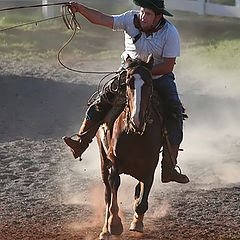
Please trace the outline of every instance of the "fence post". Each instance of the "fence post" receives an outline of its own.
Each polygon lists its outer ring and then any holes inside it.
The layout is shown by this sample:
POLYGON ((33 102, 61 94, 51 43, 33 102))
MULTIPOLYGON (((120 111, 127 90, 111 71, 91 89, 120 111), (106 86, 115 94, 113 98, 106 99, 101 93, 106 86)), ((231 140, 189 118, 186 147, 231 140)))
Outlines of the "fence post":
POLYGON ((240 8, 240 0, 235 0, 235 6, 240 8))
MULTIPOLYGON (((52 6, 48 7, 42 7, 42 14, 44 18, 46 18, 53 17, 54 15, 54 7, 52 6)), ((42 0, 42 4, 48 4, 48 0, 42 0)))
POLYGON ((198 14, 203 15, 205 15, 206 4, 206 0, 198 0, 199 9, 198 7, 199 11, 198 9, 198 14))

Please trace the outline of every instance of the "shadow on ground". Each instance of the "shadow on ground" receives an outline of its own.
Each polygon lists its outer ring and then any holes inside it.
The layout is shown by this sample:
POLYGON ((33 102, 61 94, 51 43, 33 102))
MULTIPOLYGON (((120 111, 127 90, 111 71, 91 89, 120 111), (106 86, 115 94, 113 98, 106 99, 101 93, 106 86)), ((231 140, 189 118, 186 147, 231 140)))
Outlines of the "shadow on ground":
POLYGON ((42 79, 30 77, 6 76, 0 76, 0 109, 1 113, 0 122, 0 129, 1 141, 8 141, 20 138, 27 138, 40 139, 54 137, 59 138, 65 134, 73 134, 73 131, 77 131, 80 123, 85 113, 84 107, 87 103, 89 97, 95 91, 96 87, 85 84, 62 83, 46 79, 42 79))

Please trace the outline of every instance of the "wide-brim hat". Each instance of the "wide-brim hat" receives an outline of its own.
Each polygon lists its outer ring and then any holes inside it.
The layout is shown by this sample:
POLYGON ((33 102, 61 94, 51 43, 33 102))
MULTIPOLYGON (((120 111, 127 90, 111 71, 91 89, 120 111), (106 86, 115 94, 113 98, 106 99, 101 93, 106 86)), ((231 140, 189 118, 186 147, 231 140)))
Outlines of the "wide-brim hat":
POLYGON ((150 9, 156 12, 157 13, 161 13, 168 16, 173 16, 172 14, 165 9, 164 0, 133 0, 134 3, 138 6, 150 9))

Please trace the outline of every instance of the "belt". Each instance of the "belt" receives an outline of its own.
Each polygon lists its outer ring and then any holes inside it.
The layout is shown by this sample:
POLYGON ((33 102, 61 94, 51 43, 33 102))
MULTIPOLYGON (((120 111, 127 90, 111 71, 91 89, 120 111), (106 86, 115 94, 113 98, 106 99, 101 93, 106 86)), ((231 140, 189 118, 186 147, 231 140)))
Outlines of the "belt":
POLYGON ((152 79, 157 79, 163 76, 164 75, 156 75, 152 76, 152 79))

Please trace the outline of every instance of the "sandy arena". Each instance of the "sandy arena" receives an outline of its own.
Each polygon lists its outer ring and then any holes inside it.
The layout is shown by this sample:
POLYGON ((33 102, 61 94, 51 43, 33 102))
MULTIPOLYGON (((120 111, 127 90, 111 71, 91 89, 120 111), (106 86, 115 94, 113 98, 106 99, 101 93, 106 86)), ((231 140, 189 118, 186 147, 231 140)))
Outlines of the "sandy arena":
MULTIPOLYGON (((61 136, 70 135, 77 132, 85 111, 83 108, 88 98, 95 90, 99 77, 72 73, 56 65, 49 65, 12 62, 5 60, 1 60, 0 89, 0 107, 1 111, 0 126, 0 240, 87 240, 98 239, 104 220, 104 201, 103 186, 100 176, 100 162, 95 141, 84 155, 82 163, 73 159, 67 147, 62 143, 61 136)), ((182 81, 185 89, 180 89, 182 99, 186 106, 190 118, 185 123, 185 139, 183 144, 184 152, 180 154, 180 164, 184 173, 190 177, 191 181, 188 185, 181 185, 173 183, 165 184, 160 183, 160 167, 157 168, 154 183, 149 200, 149 207, 144 220, 145 230, 144 234, 136 234, 128 230, 133 214, 132 206, 134 188, 136 181, 127 176, 122 176, 122 182, 119 193, 119 203, 124 226, 124 231, 121 237, 116 239, 129 240, 135 239, 162 240, 179 240, 183 239, 196 240, 240 239, 240 203, 239 198, 240 194, 239 177, 240 163, 239 114, 236 110, 239 106, 240 96, 200 94, 193 92, 194 86, 190 84, 184 84, 188 81, 180 77, 177 81, 182 81)))

